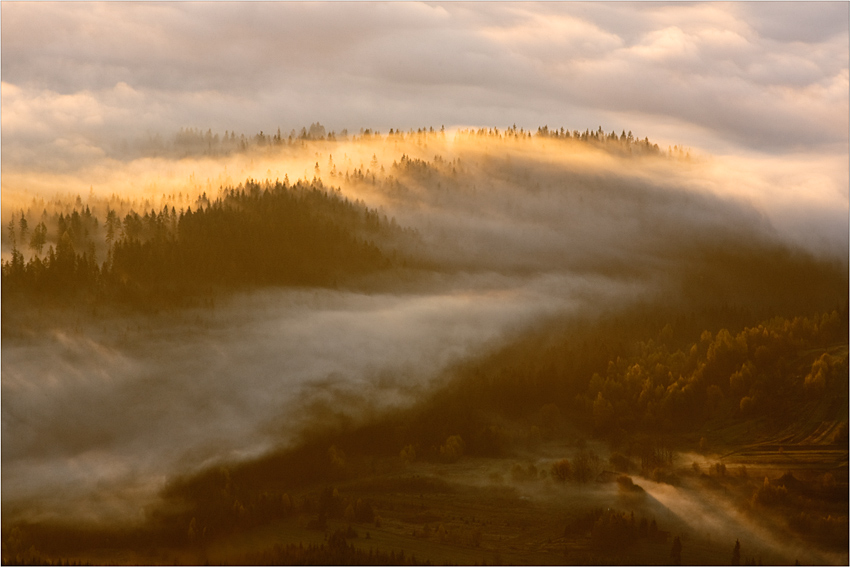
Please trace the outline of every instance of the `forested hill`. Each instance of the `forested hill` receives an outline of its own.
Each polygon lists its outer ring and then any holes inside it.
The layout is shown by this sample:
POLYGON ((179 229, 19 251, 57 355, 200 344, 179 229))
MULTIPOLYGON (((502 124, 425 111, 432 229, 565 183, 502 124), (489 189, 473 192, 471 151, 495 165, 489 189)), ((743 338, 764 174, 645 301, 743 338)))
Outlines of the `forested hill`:
MULTIPOLYGON (((30 238, 31 255, 27 261, 16 247, 11 260, 2 264, 4 298, 24 296, 43 298, 95 298, 142 304, 151 300, 157 304, 178 302, 214 288, 277 285, 334 286, 350 277, 372 273, 393 266, 395 252, 382 249, 379 244, 401 236, 407 232, 359 202, 355 204, 318 181, 260 183, 250 180, 240 186, 223 189, 219 197, 211 200, 204 194, 194 208, 178 211, 172 206, 139 214, 131 211, 122 219, 112 210, 101 223, 87 208, 55 219, 57 242, 42 255, 44 238, 30 238), (96 249, 106 243, 108 257, 100 264, 96 258, 96 249)), ((44 221, 34 228, 31 235, 47 233, 44 221)))

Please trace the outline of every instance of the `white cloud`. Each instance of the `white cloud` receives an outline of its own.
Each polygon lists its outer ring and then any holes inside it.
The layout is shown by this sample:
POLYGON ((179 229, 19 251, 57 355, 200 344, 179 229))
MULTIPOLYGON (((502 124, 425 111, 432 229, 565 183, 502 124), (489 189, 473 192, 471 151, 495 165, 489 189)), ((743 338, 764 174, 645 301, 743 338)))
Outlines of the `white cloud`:
POLYGON ((3 6, 3 141, 10 157, 35 155, 55 138, 81 137, 104 148, 154 132, 167 136, 184 126, 246 132, 297 128, 318 120, 333 130, 452 124, 590 127, 637 129, 628 124, 600 124, 605 117, 633 115, 643 123, 682 123, 681 142, 693 130, 710 131, 714 150, 726 144, 779 153, 848 143, 848 25, 834 18, 848 10, 830 3, 801 6, 718 4, 606 4, 236 3, 11 3, 3 6), (808 27, 794 33, 796 20, 808 27))
POLYGON ((692 63, 698 60, 698 49, 696 38, 683 32, 679 27, 672 26, 660 30, 654 31, 646 35, 641 43, 631 48, 630 51, 639 58, 657 62, 682 61, 692 63))

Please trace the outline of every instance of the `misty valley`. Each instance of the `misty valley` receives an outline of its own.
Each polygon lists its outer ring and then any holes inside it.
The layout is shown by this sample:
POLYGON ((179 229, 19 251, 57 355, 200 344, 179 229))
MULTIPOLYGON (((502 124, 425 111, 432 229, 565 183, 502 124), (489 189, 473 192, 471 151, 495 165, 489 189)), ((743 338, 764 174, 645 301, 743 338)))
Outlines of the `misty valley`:
POLYGON ((86 173, 110 189, 67 192, 63 176, 34 172, 29 181, 45 190, 3 193, 2 287, 2 562, 13 564, 848 564, 848 258, 846 218, 838 242, 796 227, 831 223, 815 202, 784 206, 735 169, 679 146, 665 148, 625 131, 497 128, 328 132, 317 122, 299 133, 248 136, 190 130, 125 148, 86 173))

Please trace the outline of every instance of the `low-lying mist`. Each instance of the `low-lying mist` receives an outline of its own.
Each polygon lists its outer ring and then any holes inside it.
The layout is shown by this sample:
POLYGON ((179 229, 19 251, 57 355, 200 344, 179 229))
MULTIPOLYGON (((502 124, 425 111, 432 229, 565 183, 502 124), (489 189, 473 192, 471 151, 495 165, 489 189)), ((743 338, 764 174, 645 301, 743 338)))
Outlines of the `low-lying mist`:
MULTIPOLYGON (((602 246, 584 252, 584 233, 596 244, 622 247, 634 241, 633 230, 642 230, 641 239, 656 238, 650 244, 666 241, 670 229, 680 234, 678 222, 687 226, 686 237, 695 229, 716 231, 732 227, 748 237, 767 228, 779 241, 842 260, 847 254, 848 179, 845 161, 830 155, 752 156, 705 156, 678 148, 666 151, 639 140, 612 140, 610 134, 575 132, 571 138, 490 129, 382 134, 368 131, 360 136, 274 138, 270 136, 247 138, 243 150, 207 151, 203 133, 195 133, 198 148, 188 151, 180 145, 166 146, 156 155, 78 159, 69 171, 53 172, 21 162, 4 167, 2 217, 7 219, 23 210, 34 217, 65 200, 65 211, 78 194, 103 215, 107 207, 118 211, 160 209, 163 204, 194 207, 200 194, 216 195, 221 187, 233 186, 247 179, 321 179, 326 186, 339 187, 347 197, 362 199, 411 225, 435 229, 427 234, 434 238, 446 231, 449 240, 479 232, 481 241, 461 242, 469 257, 506 244, 523 257, 528 251, 526 240, 541 240, 539 248, 549 250, 554 231, 570 235, 573 254, 598 252, 602 246)), ((9 241, 4 238, 3 251, 8 255, 9 241)), ((564 243, 552 252, 563 253, 564 243)))
POLYGON ((846 559, 838 552, 824 552, 796 538, 780 537, 768 527, 769 523, 759 524, 745 514, 737 504, 728 496, 715 493, 707 493, 698 486, 675 487, 667 484, 645 483, 644 488, 649 496, 656 501, 662 510, 686 526, 685 534, 695 539, 702 538, 724 544, 738 539, 757 546, 759 554, 766 561, 779 563, 793 557, 815 564, 840 564, 846 559))
MULTIPOLYGON (((220 294, 208 306, 148 312, 77 305, 63 315, 36 305, 4 305, 2 363, 2 520, 135 524, 145 521, 161 490, 172 480, 225 463, 243 461, 285 448, 310 429, 361 424, 388 410, 413 407, 451 379, 454 367, 486 356, 554 320, 580 327, 583 322, 641 304, 673 304, 687 315, 704 306, 749 309, 760 316, 793 315, 833 307, 846 298, 847 198, 845 179, 821 174, 819 198, 805 196, 812 186, 800 176, 806 162, 784 165, 794 186, 778 188, 782 202, 775 203, 769 164, 682 155, 623 137, 565 138, 510 132, 424 132, 256 144, 220 155, 100 158, 63 172, 4 170, 3 227, 24 216, 32 227, 41 219, 48 223, 48 245, 58 246, 53 216, 87 206, 102 223, 108 210, 143 213, 163 206, 198 209, 203 200, 247 180, 316 180, 416 231, 411 241, 376 243, 397 250, 404 262, 361 280, 324 287, 237 288, 220 294)), ((651 495, 684 518, 700 502, 682 501, 665 487, 651 495)), ((93 233, 99 262, 105 261, 105 236, 93 233)), ((3 258, 11 255, 12 242, 4 237, 3 258)), ((25 259, 38 255, 19 241, 25 259)))
POLYGON ((105 318, 25 339, 3 341, 3 509, 6 519, 74 518, 134 520, 168 475, 196 471, 215 463, 246 458, 285 445, 317 418, 358 420, 381 409, 409 406, 451 365, 499 346, 535 323, 647 293, 645 286, 617 283, 598 277, 540 275, 524 278, 489 275, 434 279, 428 292, 362 294, 327 290, 271 290, 225 299, 212 310, 127 319, 105 318))

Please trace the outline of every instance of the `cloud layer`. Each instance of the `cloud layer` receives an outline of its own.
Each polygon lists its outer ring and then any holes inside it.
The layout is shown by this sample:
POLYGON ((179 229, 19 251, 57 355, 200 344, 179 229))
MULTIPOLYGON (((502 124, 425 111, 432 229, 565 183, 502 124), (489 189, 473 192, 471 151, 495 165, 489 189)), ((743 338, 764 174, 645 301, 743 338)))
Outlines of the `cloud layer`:
POLYGON ((734 148, 782 153, 799 149, 846 151, 848 135, 848 6, 842 3, 688 4, 462 3, 305 3, 8 3, 2 8, 3 119, 5 160, 35 158, 61 144, 108 149, 120 139, 132 140, 151 132, 170 133, 184 126, 253 132, 281 127, 286 131, 318 120, 332 129, 411 127, 446 124, 596 127, 640 130, 657 139, 725 151, 734 148))

